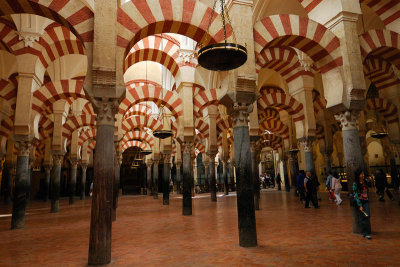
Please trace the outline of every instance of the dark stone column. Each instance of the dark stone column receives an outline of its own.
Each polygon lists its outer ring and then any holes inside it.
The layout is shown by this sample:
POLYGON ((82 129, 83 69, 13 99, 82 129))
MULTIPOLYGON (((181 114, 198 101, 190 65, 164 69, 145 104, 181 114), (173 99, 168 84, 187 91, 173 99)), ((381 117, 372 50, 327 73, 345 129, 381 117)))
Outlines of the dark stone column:
POLYGON ((158 163, 159 165, 159 160, 154 160, 153 158, 153 195, 154 199, 158 199, 158 182, 159 170, 158 163))
POLYGON ((183 145, 183 156, 182 154, 183 162, 183 191, 182 214, 185 215, 192 215, 192 192, 191 188, 193 179, 192 170, 191 157, 191 153, 193 149, 193 143, 189 142, 184 142, 183 145))
POLYGON ((114 166, 114 133, 115 115, 117 111, 118 103, 115 101, 103 101, 95 101, 94 107, 97 114, 96 121, 97 125, 96 146, 94 158, 94 177, 91 215, 90 232, 89 246, 88 265, 104 265, 110 263, 111 259, 111 238, 112 218, 113 188, 114 166))
POLYGON ((56 214, 59 210, 59 203, 60 191, 61 167, 62 161, 64 156, 61 154, 57 154, 57 152, 53 152, 53 169, 52 184, 51 205, 51 212, 56 214))
POLYGON ((44 201, 46 201, 47 202, 49 198, 50 181, 51 175, 50 170, 51 172, 51 166, 47 164, 47 165, 44 166, 45 172, 44 189, 44 201))
POLYGON ((3 167, 2 179, 4 179, 4 187, 5 185, 4 192, 4 202, 5 204, 9 204, 11 203, 11 199, 12 181, 12 177, 13 167, 12 163, 6 161, 3 166, 3 167))
POLYGON ((290 184, 289 179, 287 166, 288 164, 288 160, 286 156, 284 154, 282 159, 283 165, 283 178, 285 182, 285 190, 288 192, 290 192, 290 184))
POLYGON ((210 171, 209 170, 209 162, 208 157, 203 163, 205 167, 205 188, 206 192, 209 192, 210 188, 209 175, 210 171))
POLYGON ((181 162, 177 162, 176 164, 177 176, 176 175, 177 181, 177 193, 178 195, 181 194, 181 188, 180 190, 181 182, 181 162))
POLYGON ((247 104, 235 103, 233 106, 233 110, 231 115, 233 122, 234 142, 236 177, 237 203, 239 236, 239 245, 243 247, 250 247, 257 246, 257 238, 255 214, 252 172, 252 167, 250 149, 250 143, 249 128, 248 124, 249 120, 249 114, 252 110, 252 104, 247 104))
POLYGON ((82 171, 81 188, 81 192, 80 199, 83 200, 85 199, 86 189, 86 178, 87 164, 83 163, 81 165, 82 171))
POLYGON ((70 190, 69 203, 70 205, 74 204, 74 199, 76 191, 76 179, 77 173, 78 159, 70 159, 71 167, 70 186, 70 190))
MULTIPOLYGON (((341 113, 334 116, 341 123, 343 140, 344 155, 346 163, 346 169, 348 184, 349 191, 353 196, 352 186, 354 182, 354 172, 359 169, 362 169, 364 165, 363 161, 363 157, 361 151, 360 139, 359 139, 357 119, 359 118, 360 113, 357 111, 345 111, 341 113)), ((355 208, 351 207, 353 230, 354 233, 361 233, 361 231, 358 220, 357 212, 358 212, 355 208)))
POLYGON ((25 220, 25 211, 27 204, 27 196, 29 189, 29 152, 31 144, 26 141, 17 141, 18 145, 17 167, 16 172, 13 202, 11 229, 17 229, 24 228, 25 220))
MULTIPOLYGON (((294 150, 289 152, 288 153, 289 161, 290 179, 292 184, 292 188, 295 189, 296 187, 296 177, 299 171, 298 168, 297 153, 298 152, 294 150)), ((296 192, 296 190, 293 191, 296 192)))
POLYGON ((223 162, 223 171, 224 187, 224 195, 229 195, 229 185, 228 180, 227 163, 225 159, 223 162))
POLYGON ((313 144, 314 138, 312 137, 305 137, 301 139, 299 139, 299 141, 301 146, 303 151, 304 151, 306 164, 306 172, 310 171, 313 174, 315 174, 315 168, 313 158, 313 144))
POLYGON ((215 164, 215 158, 216 154, 212 153, 208 153, 209 161, 210 161, 209 165, 210 179, 210 186, 211 200, 212 202, 216 202, 217 201, 216 192, 216 183, 215 164))
POLYGON ((171 154, 164 154, 164 158, 163 175, 163 205, 169 205, 169 188, 170 170, 170 160, 171 154))
POLYGON ((116 212, 118 205, 119 190, 120 184, 120 167, 122 163, 122 156, 119 150, 119 142, 115 142, 115 146, 116 152, 114 155, 114 162, 113 191, 113 196, 112 215, 112 221, 116 221, 116 212))
POLYGON ((147 168, 147 195, 150 196, 151 196, 152 190, 152 164, 150 159, 146 164, 147 168))
POLYGON ((251 136, 250 139, 250 147, 252 166, 252 178, 253 182, 254 198, 254 202, 255 210, 259 210, 260 189, 259 175, 258 162, 258 158, 257 160, 258 153, 257 142, 259 138, 259 136, 251 136))

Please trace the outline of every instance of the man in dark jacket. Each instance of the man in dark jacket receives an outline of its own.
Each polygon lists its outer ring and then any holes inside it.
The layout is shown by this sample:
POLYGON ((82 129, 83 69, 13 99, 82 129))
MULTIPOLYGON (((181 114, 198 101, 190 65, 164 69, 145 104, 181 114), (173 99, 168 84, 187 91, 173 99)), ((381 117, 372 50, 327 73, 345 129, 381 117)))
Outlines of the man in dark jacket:
POLYGON ((304 182, 305 174, 304 170, 300 170, 299 173, 296 178, 296 186, 299 194, 300 200, 301 201, 305 200, 305 198, 304 191, 305 193, 304 186, 304 182))
POLYGON ((388 185, 387 178, 384 172, 380 169, 381 170, 376 170, 375 177, 375 184, 377 191, 378 196, 379 194, 379 201, 385 201, 384 197, 384 193, 386 192, 390 200, 393 200, 393 196, 388 189, 388 185))
POLYGON ((311 201, 314 207, 315 208, 319 208, 317 198, 313 196, 316 194, 316 181, 312 176, 311 172, 307 172, 304 181, 304 186, 306 194, 305 203, 305 208, 309 208, 309 202, 311 201))

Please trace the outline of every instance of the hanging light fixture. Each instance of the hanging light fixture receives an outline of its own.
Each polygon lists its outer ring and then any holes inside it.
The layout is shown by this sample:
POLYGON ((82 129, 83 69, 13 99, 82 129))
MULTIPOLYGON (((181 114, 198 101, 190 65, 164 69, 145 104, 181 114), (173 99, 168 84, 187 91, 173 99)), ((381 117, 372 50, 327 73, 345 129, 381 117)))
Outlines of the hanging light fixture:
POLYGON ((223 26, 224 36, 224 42, 215 44, 208 45, 202 48, 198 52, 198 63, 204 68, 208 70, 217 71, 227 71, 235 69, 243 65, 247 60, 247 49, 243 46, 236 43, 236 39, 228 13, 228 12, 225 6, 225 0, 218 0, 214 0, 214 4, 212 12, 210 15, 209 24, 207 30, 208 36, 210 36, 209 30, 211 25, 212 19, 214 17, 216 5, 218 1, 220 2, 221 8, 221 17, 223 26), (234 43, 227 43, 226 24, 225 18, 227 18, 231 28, 233 37, 234 43))
MULTIPOLYGON (((153 133, 154 137, 161 139, 164 139, 172 136, 173 135, 172 130, 168 129, 167 126, 168 121, 168 117, 165 116, 164 109, 164 105, 162 102, 161 105, 159 109, 158 119, 161 121, 163 126, 162 129, 154 131, 153 133)), ((161 66, 161 99, 164 100, 163 94, 164 86, 163 72, 163 68, 161 66)), ((161 33, 161 49, 163 52, 163 36, 161 33)))

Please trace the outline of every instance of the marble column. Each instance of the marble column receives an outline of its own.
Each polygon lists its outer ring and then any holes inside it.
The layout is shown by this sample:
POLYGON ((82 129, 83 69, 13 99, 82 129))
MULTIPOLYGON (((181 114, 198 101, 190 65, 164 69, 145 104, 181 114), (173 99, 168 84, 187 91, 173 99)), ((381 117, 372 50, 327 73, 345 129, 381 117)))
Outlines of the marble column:
POLYGON ((177 177, 176 175, 177 183, 177 193, 178 195, 181 194, 181 190, 180 185, 181 187, 181 163, 180 162, 176 163, 176 165, 177 177))
POLYGON ((97 129, 96 140, 96 145, 94 159, 94 173, 92 203, 90 229, 88 265, 101 265, 108 264, 111 260, 111 238, 112 216, 113 190, 114 164, 114 135, 115 115, 118 109, 118 101, 108 101, 104 100, 94 100, 94 107, 97 115, 96 120, 97 129))
POLYGON ((259 175, 258 162, 257 158, 258 152, 257 142, 259 138, 259 136, 250 136, 250 149, 252 165, 252 178, 253 182, 254 198, 254 202, 255 210, 259 210, 260 189, 259 175))
POLYGON ((52 181, 51 206, 51 213, 57 213, 59 210, 60 186, 61 187, 60 183, 61 175, 61 166, 63 159, 64 155, 59 152, 53 152, 53 164, 52 181))
POLYGON ((257 246, 257 238, 255 214, 253 185, 252 174, 252 167, 250 150, 249 121, 249 115, 252 110, 252 104, 241 104, 235 103, 233 106, 233 111, 231 115, 233 121, 234 143, 234 153, 236 173, 237 206, 238 213, 239 245, 243 247, 250 247, 257 246))
POLYGON ((10 204, 11 202, 11 198, 12 182, 12 178, 13 168, 14 168, 12 163, 5 161, 3 167, 2 179, 4 179, 4 187, 5 185, 4 194, 4 203, 6 204, 10 204))
POLYGON ((170 171, 170 160, 171 154, 164 154, 164 158, 163 175, 163 205, 169 205, 169 189, 170 171))
MULTIPOLYGON (((349 191, 349 193, 353 194, 352 187, 354 180, 354 174, 357 169, 362 169, 364 165, 359 136, 358 131, 358 125, 357 120, 360 115, 360 111, 345 111, 335 115, 335 118, 341 123, 342 129, 343 142, 344 156, 346 163, 346 169, 349 191)), ((361 233, 361 231, 358 220, 357 212, 358 212, 355 208, 351 207, 352 220, 354 233, 361 233)))
POLYGON ((81 190, 80 199, 83 200, 85 199, 86 193, 86 178, 87 164, 83 163, 81 165, 82 170, 81 181, 81 190))
POLYGON ((298 168, 297 153, 298 152, 294 150, 290 152, 288 152, 289 163, 290 177, 290 178, 292 185, 293 190, 294 188, 294 192, 296 192, 296 178, 299 171, 298 168))
POLYGON ((225 159, 223 162, 222 160, 223 166, 223 171, 224 187, 224 195, 229 195, 229 188, 228 177, 227 166, 227 162, 225 159))
POLYGON ((191 158, 191 153, 194 148, 193 143, 191 142, 184 142, 183 145, 183 152, 182 156, 183 164, 183 187, 182 214, 185 215, 192 215, 192 192, 191 187, 193 179, 192 173, 191 158))
POLYGON ((152 192, 152 162, 148 161, 146 164, 147 170, 147 195, 150 196, 151 196, 152 192))
POLYGON ((159 168, 158 163, 159 165, 159 160, 157 160, 153 159, 153 197, 154 199, 158 199, 158 184, 159 168))
POLYGON ((28 185, 29 185, 29 154, 31 143, 27 141, 17 141, 18 147, 18 151, 15 182, 12 212, 11 229, 17 229, 24 228, 25 220, 25 212, 27 204, 27 194, 30 189, 28 185))
POLYGON ((120 167, 122 163, 122 156, 118 149, 119 144, 116 142, 118 144, 115 144, 117 152, 114 155, 114 167, 113 186, 113 196, 112 215, 112 221, 116 221, 116 211, 118 206, 118 202, 120 183, 120 167))
POLYGON ((70 205, 74 204, 76 189, 76 179, 77 173, 78 159, 70 159, 71 166, 70 181, 70 187, 69 203, 70 205))
POLYGON ((216 202, 217 201, 216 192, 217 191, 216 186, 216 171, 215 160, 216 154, 212 153, 208 153, 209 161, 210 162, 209 165, 210 183, 210 187, 211 199, 212 202, 216 202))
POLYGON ((209 175, 209 163, 208 158, 207 160, 203 162, 203 163, 205 167, 205 188, 206 192, 209 192, 210 188, 209 175))
POLYGON ((303 151, 304 151, 305 156, 306 170, 304 171, 308 172, 308 171, 312 173, 313 174, 315 174, 315 169, 313 157, 313 146, 314 138, 312 137, 306 137, 299 139, 299 142, 303 151))

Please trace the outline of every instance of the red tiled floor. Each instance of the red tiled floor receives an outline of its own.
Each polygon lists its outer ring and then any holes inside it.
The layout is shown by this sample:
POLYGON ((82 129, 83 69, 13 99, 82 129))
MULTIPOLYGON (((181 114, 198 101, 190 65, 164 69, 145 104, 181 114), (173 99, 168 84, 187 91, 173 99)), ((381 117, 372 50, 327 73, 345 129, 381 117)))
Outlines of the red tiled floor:
MULTIPOLYGON (((156 200, 146 196, 129 196, 120 198, 117 221, 113 224, 112 247, 112 266, 301 266, 305 265, 324 266, 400 266, 400 207, 391 202, 381 203, 373 201, 371 210, 372 216, 373 240, 366 240, 358 235, 351 234, 350 212, 347 201, 340 208, 326 200, 328 195, 324 194, 320 209, 305 209, 291 193, 272 191, 262 192, 261 203, 261 210, 256 212, 259 247, 253 248, 242 248, 238 246, 236 200, 235 196, 219 197, 217 203, 210 202, 209 195, 202 195, 194 199, 194 216, 185 217, 181 216, 181 199, 173 195, 170 206, 162 206, 162 197, 156 200)), ((10 217, 0 217, 0 266, 85 266, 87 262, 88 244, 91 200, 82 201, 77 200, 75 205, 69 206, 67 199, 61 201, 60 214, 49 214, 49 203, 37 202, 31 203, 28 209, 25 229, 9 231, 10 217)), ((0 214, 9 214, 9 207, 0 206, 0 214)))

